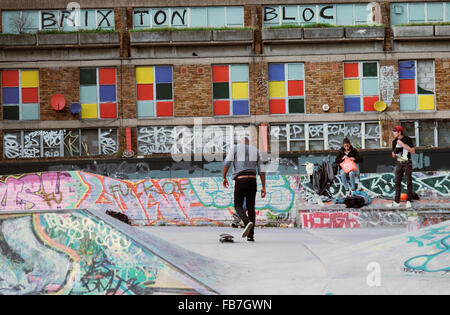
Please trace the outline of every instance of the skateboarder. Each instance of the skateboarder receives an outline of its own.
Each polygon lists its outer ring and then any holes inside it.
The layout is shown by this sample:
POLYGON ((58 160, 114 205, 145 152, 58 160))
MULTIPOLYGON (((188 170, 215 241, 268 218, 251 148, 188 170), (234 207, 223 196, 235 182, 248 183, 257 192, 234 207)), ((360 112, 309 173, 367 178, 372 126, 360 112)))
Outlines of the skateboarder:
POLYGON ((228 153, 224 162, 223 173, 223 186, 228 189, 229 183, 226 176, 229 169, 232 163, 234 169, 232 175, 233 180, 235 180, 234 199, 235 209, 239 216, 243 220, 245 227, 241 237, 247 237, 247 241, 254 241, 254 228, 256 216, 255 211, 255 203, 257 188, 257 182, 256 177, 258 172, 260 177, 262 186, 261 193, 261 197, 264 198, 266 193, 265 186, 265 174, 262 169, 263 165, 261 156, 259 150, 253 146, 249 145, 249 139, 243 136, 239 144, 235 145, 232 150, 228 153), (248 215, 243 208, 243 203, 245 197, 248 215))
POLYGON ((395 182, 395 188, 396 192, 394 201, 387 207, 399 207, 400 205, 401 185, 404 172, 405 174, 407 186, 407 198, 406 207, 409 208, 411 207, 412 194, 412 165, 411 154, 415 154, 415 150, 413 140, 409 137, 403 134, 404 129, 400 126, 395 126, 393 130, 393 134, 395 138, 392 143, 392 158, 396 159, 395 182))

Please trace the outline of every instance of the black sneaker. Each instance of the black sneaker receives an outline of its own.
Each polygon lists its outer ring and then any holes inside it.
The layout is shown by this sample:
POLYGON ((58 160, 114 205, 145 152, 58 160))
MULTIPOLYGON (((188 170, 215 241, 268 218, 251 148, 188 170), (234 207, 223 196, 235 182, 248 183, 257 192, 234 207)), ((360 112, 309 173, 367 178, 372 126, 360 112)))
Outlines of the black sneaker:
POLYGON ((253 223, 251 222, 249 222, 246 226, 242 234, 242 237, 247 237, 250 232, 250 231, 252 228, 253 227, 253 223))
POLYGON ((247 241, 251 242, 255 242, 255 241, 254 237, 247 237, 247 241))

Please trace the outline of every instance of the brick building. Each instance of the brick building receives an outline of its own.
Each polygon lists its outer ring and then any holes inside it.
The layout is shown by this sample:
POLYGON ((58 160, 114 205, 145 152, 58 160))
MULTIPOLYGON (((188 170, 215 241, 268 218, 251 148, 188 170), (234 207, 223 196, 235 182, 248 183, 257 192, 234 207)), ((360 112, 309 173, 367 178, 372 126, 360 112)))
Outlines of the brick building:
POLYGON ((272 142, 278 143, 282 156, 290 158, 310 154, 333 154, 346 136, 364 153, 376 157, 377 151, 388 151, 394 124, 403 124, 418 146, 435 154, 448 153, 450 109, 450 2, 436 1, 288 1, 215 1, 148 1, 140 0, 80 1, 69 6, 67 1, 38 1, 3 0, 1 5, 0 66, 1 75, 0 146, 2 174, 65 165, 78 165, 104 160, 114 164, 123 161, 154 161, 152 169, 163 170, 165 161, 171 160, 171 153, 189 160, 201 162, 206 154, 222 155, 230 146, 239 127, 255 127, 261 149, 270 151, 272 142), (383 112, 376 112, 377 106, 386 107, 383 112))

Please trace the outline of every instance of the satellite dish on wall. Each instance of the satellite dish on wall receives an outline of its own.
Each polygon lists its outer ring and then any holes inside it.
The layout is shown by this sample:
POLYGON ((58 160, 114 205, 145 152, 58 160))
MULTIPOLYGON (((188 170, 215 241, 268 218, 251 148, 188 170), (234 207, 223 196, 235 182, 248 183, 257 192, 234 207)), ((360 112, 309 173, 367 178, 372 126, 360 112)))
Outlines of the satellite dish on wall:
POLYGON ((386 110, 387 106, 387 104, 383 101, 378 101, 374 103, 374 109, 379 112, 382 112, 386 110))
POLYGON ((66 101, 63 95, 59 94, 54 94, 51 99, 51 105, 55 110, 59 111, 63 109, 64 109, 65 105, 66 105, 66 101))
POLYGON ((81 111, 81 104, 79 103, 73 103, 70 105, 70 109, 71 113, 75 115, 80 113, 81 111))

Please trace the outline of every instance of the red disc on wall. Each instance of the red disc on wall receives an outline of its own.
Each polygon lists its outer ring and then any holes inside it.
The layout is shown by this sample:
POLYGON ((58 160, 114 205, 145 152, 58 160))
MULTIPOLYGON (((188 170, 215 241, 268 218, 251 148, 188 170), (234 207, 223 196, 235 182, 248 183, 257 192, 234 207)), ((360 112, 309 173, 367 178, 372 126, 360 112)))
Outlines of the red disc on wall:
POLYGON ((54 109, 58 111, 63 109, 65 107, 66 103, 66 101, 63 95, 59 94, 54 94, 51 99, 51 105, 53 108, 54 109))

